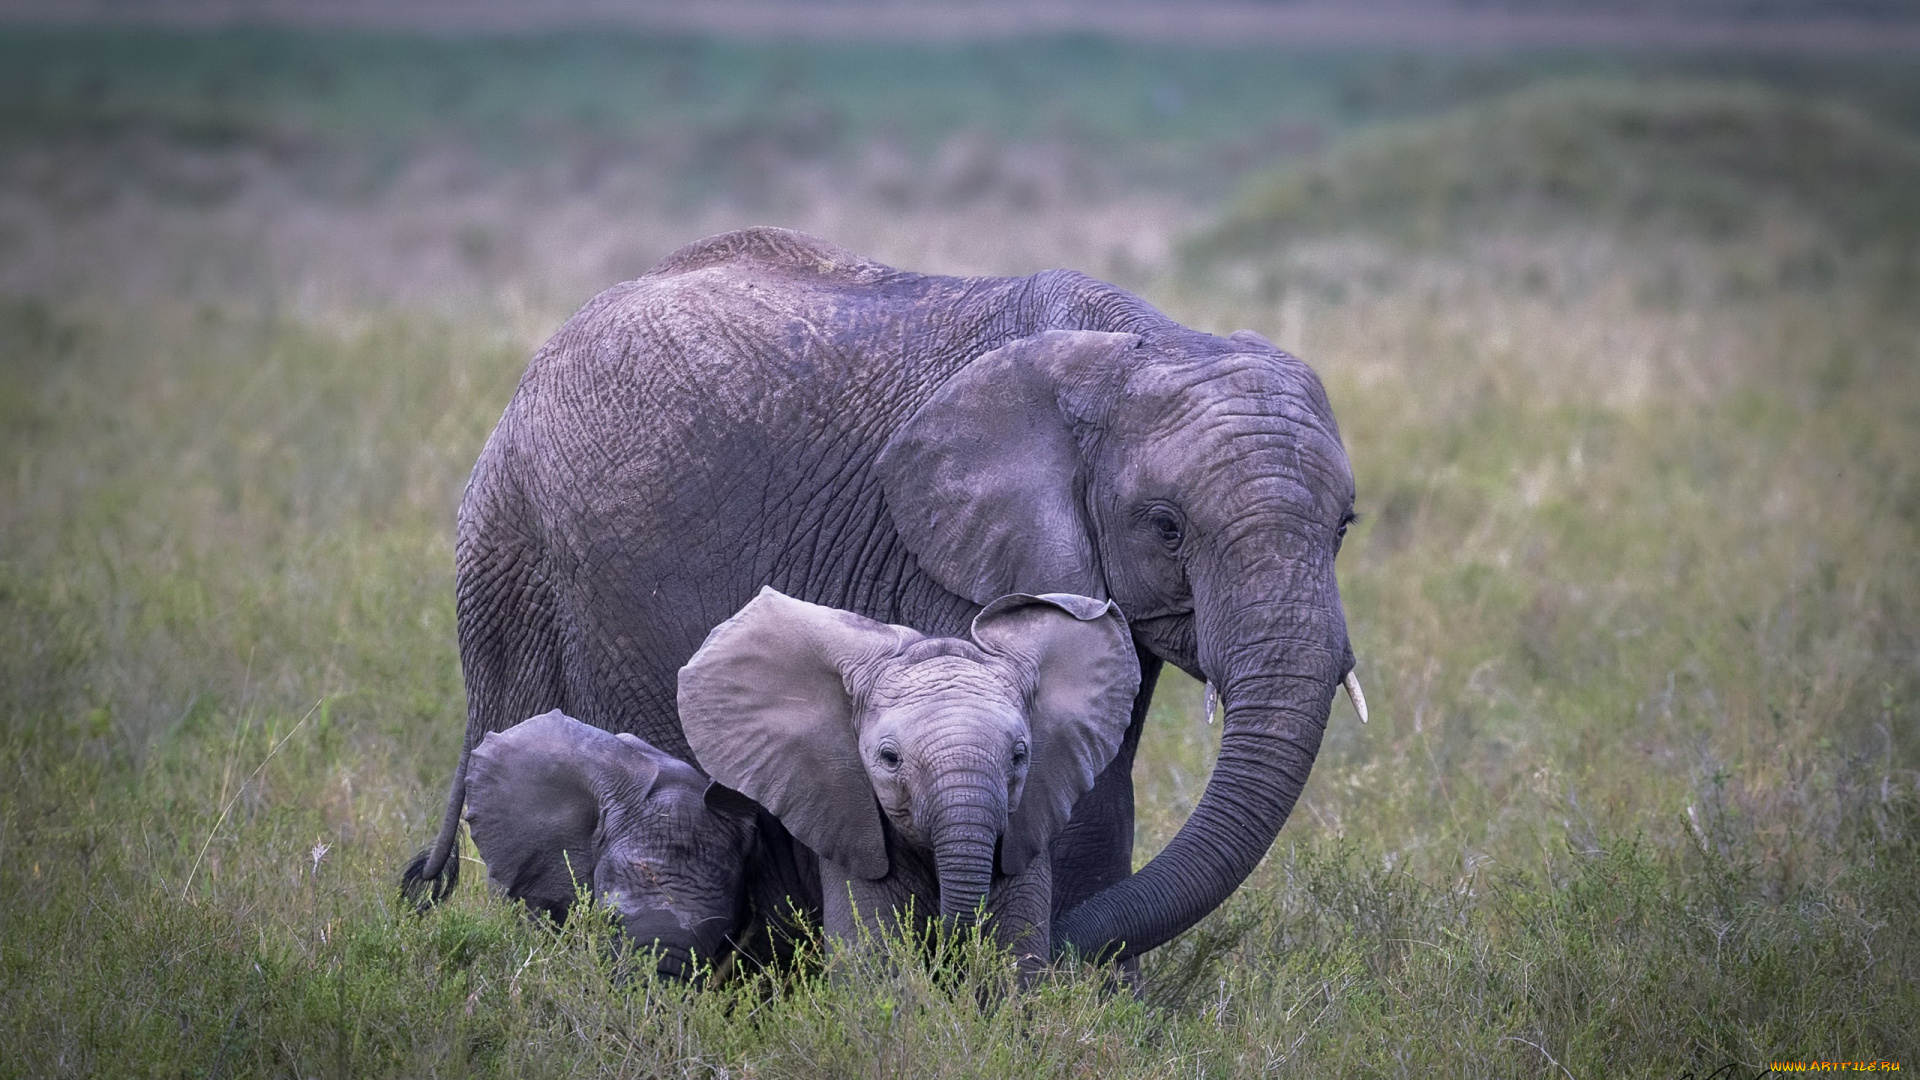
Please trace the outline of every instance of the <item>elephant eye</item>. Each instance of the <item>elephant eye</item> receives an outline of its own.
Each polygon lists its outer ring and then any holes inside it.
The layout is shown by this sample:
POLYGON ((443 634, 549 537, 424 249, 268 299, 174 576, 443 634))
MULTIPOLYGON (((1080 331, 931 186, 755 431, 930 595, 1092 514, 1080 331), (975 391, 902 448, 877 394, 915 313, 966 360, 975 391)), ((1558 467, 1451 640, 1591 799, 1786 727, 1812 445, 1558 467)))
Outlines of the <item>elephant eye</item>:
POLYGON ((901 763, 901 758, 896 748, 890 745, 883 745, 878 752, 878 756, 883 766, 890 770, 897 770, 901 763))
POLYGON ((1152 510, 1148 516, 1148 524, 1154 529, 1163 545, 1170 550, 1178 549, 1184 539, 1184 524, 1179 514, 1169 508, 1162 507, 1152 510))
POLYGON ((1012 751, 1012 757, 1013 763, 1017 766, 1025 763, 1029 753, 1027 743, 1023 740, 1017 740, 1014 745, 1012 751))

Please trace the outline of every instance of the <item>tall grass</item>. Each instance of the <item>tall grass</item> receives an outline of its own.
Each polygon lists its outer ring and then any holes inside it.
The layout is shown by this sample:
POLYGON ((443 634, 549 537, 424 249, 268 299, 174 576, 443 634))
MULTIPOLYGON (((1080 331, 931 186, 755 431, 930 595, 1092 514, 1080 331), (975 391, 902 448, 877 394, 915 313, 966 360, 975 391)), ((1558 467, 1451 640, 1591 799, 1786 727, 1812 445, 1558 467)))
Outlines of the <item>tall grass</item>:
MULTIPOLYGON (((424 920, 403 913, 394 874, 435 822, 463 717, 450 599, 451 517, 465 473, 525 360, 519 327, 398 311, 322 320, 161 297, 133 307, 88 295, 0 302, 0 1037, 7 1075, 430 1075, 881 1076, 1672 1075, 1793 1058, 1913 1060, 1920 945, 1920 332, 1877 264, 1815 216, 1783 211, 1752 234, 1640 233, 1586 217, 1513 228, 1469 222, 1413 246, 1348 217, 1288 244, 1246 248, 1150 287, 1174 315, 1222 333, 1247 325, 1310 358, 1327 381, 1358 475, 1362 519, 1342 555, 1342 591, 1375 718, 1364 728, 1340 705, 1302 801, 1267 861, 1221 910, 1146 960, 1138 997, 1080 970, 1016 991, 1007 958, 964 944, 935 972, 905 949, 719 978, 703 992, 623 979, 605 922, 580 919, 558 934, 527 923, 476 887, 424 920)), ((1190 681, 1169 678, 1151 718, 1138 770, 1140 859, 1166 842, 1199 796, 1217 741, 1190 681)))

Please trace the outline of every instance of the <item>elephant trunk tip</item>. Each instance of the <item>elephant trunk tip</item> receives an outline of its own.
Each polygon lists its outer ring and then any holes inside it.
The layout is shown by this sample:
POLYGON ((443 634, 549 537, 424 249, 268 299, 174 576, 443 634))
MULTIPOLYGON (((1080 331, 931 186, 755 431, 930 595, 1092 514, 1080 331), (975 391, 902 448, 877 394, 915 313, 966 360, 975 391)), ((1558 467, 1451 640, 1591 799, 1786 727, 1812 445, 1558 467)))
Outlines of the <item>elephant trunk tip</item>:
POLYGON ((956 845, 942 845, 936 849, 937 879, 941 919, 957 926, 971 925, 977 921, 986 899, 992 875, 992 848, 990 844, 976 843, 968 846, 979 851, 955 850, 956 845))
POLYGON ((944 928, 950 932, 964 932, 971 929, 979 923, 979 906, 953 911, 942 911, 941 920, 944 928))
POLYGON ((978 921, 984 907, 988 891, 983 882, 977 887, 971 882, 956 886, 951 882, 943 882, 940 889, 939 906, 940 918, 957 926, 970 925, 978 921))

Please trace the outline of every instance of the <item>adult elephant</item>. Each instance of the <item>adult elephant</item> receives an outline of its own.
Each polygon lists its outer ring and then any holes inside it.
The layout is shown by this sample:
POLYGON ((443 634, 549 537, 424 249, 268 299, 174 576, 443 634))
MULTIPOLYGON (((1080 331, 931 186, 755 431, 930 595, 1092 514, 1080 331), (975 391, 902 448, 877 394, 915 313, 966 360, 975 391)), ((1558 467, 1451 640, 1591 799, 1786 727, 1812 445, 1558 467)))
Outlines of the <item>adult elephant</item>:
POLYGON ((1248 331, 1223 339, 1183 327, 1132 294, 1072 271, 1005 279, 931 276, 894 270, 796 232, 757 228, 698 241, 588 303, 538 352, 477 463, 458 517, 458 630, 469 706, 468 731, 441 833, 405 874, 411 892, 438 900, 458 875, 453 850, 470 751, 483 735, 552 708, 692 758, 675 710, 676 674, 709 632, 768 585, 793 597, 938 635, 960 636, 986 603, 1006 593, 1075 593, 1117 601, 1130 622, 1143 669, 1123 746, 1053 844, 1054 949, 1125 960, 1171 939, 1223 902, 1268 850, 1309 776, 1336 687, 1358 688, 1333 568, 1355 496, 1350 469, 1322 384, 1306 365, 1248 331), (1214 683, 1226 708, 1220 754, 1202 799, 1175 839, 1141 871, 1132 873, 1132 758, 1162 662, 1214 683))

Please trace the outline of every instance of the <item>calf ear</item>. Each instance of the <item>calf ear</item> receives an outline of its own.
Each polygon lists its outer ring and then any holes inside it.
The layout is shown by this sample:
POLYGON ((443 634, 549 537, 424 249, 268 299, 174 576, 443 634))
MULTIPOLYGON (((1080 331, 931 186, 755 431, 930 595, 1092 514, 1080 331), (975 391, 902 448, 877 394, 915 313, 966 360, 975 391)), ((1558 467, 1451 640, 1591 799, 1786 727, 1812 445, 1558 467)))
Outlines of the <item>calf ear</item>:
POLYGON ((1012 811, 1001 849, 1002 872, 1019 874, 1033 858, 1043 856, 1050 842, 1066 824, 1073 806, 1117 753, 1129 722, 1140 676, 1139 662, 1118 605, 1080 595, 1050 594, 1036 596, 1017 594, 996 599, 975 618, 972 635, 985 651, 1010 660, 1010 667, 1032 681, 1024 689, 1032 744, 1028 774, 1018 806, 1012 811))
POLYGON ((751 798, 777 816, 793 836, 834 862, 869 880, 885 877, 889 869, 880 812, 860 756, 854 713, 854 693, 879 662, 919 636, 913 631, 791 598, 765 587, 753 601, 713 631, 679 674, 678 706, 684 732, 704 771, 717 781, 751 798))
POLYGON ((1103 596, 1092 535, 1081 508, 1084 472, 1078 428, 1099 425, 1131 367, 1141 339, 1133 335, 1085 331, 1049 331, 1013 341, 973 360, 949 378, 889 439, 875 465, 896 528, 922 567, 944 587, 981 605, 1008 592, 1063 590, 1103 596))
POLYGON ((645 743, 627 740, 554 711, 486 736, 473 752, 467 784, 467 821, 492 883, 509 897, 525 901, 529 907, 563 918, 575 897, 577 884, 593 884, 597 857, 596 836, 614 798, 638 804, 653 787, 660 769, 645 743))

